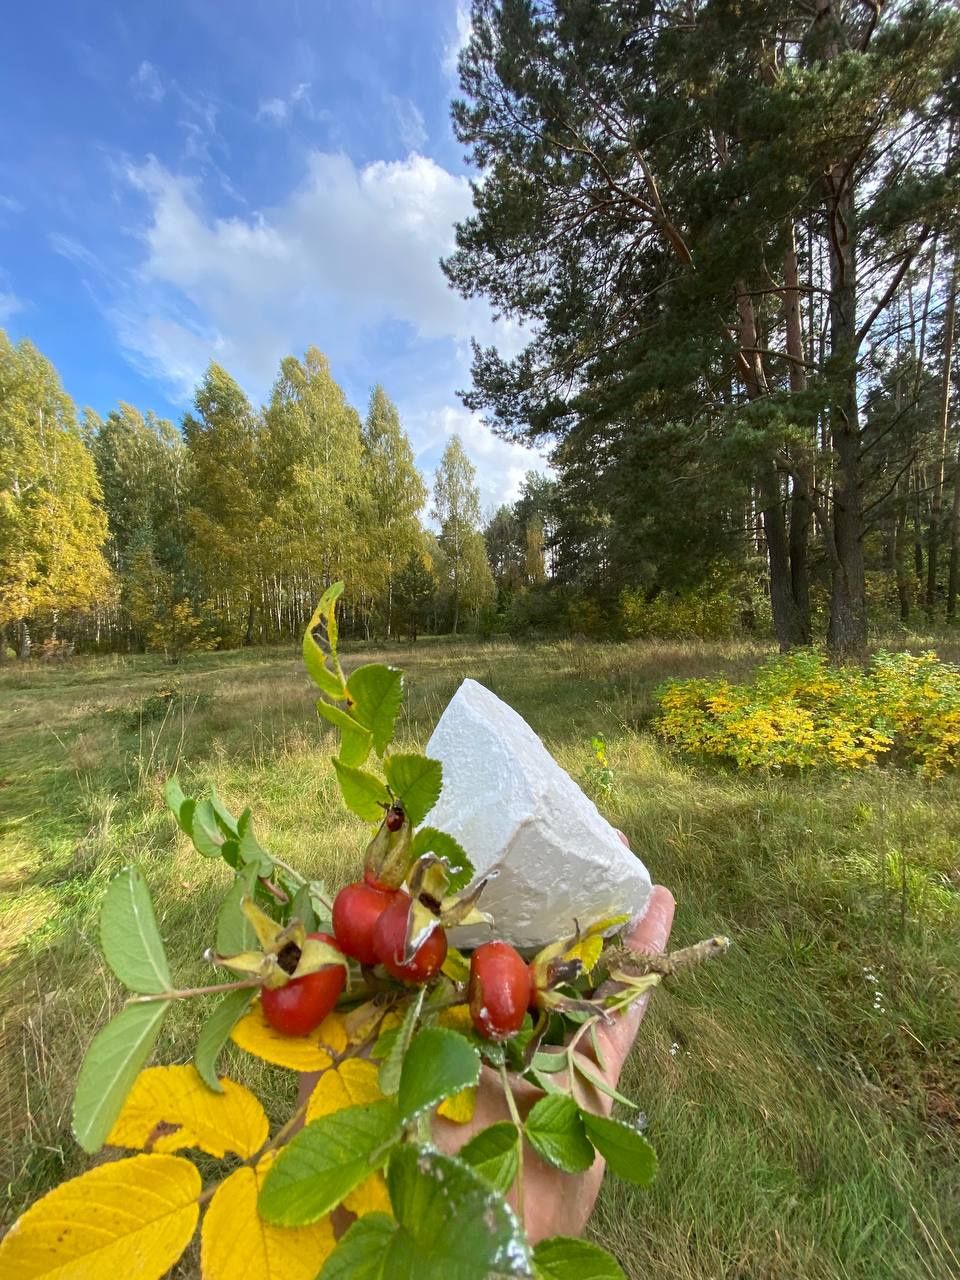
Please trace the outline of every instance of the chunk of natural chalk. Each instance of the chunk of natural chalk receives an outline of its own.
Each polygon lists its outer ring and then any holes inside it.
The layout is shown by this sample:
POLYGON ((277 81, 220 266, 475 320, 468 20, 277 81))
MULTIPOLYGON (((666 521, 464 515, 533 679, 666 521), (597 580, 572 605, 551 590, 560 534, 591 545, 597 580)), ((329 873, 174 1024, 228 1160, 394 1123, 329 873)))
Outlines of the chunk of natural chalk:
MULTIPOLYGON (((651 879, 642 861, 632 853, 572 778, 555 762, 540 739, 518 713, 476 681, 467 678, 446 707, 427 746, 427 754, 443 763, 443 784, 440 798, 428 818, 429 824, 456 837, 472 861, 478 876, 496 868, 499 875, 489 883, 478 906, 495 917, 494 935, 522 948, 536 948, 606 916, 642 913, 651 893, 651 879)), ((474 927, 452 931, 453 942, 470 947, 492 935, 489 929, 474 927)))

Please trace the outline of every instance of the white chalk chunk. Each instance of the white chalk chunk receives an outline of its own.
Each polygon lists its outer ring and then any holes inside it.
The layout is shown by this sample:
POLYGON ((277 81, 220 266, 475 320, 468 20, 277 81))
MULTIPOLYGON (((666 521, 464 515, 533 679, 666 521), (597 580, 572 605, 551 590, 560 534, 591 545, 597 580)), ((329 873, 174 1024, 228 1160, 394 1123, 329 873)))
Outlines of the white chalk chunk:
POLYGON ((645 910, 651 891, 651 879, 642 861, 627 849, 616 832, 569 775, 553 759, 538 736, 517 712, 475 680, 465 680, 443 713, 427 746, 427 755, 443 762, 442 794, 426 821, 458 839, 473 863, 478 877, 495 868, 499 875, 486 887, 479 906, 494 916, 495 930, 474 927, 451 931, 456 945, 472 946, 494 935, 522 948, 540 947, 573 930, 575 920, 584 926, 599 918, 626 913, 635 915, 645 910))

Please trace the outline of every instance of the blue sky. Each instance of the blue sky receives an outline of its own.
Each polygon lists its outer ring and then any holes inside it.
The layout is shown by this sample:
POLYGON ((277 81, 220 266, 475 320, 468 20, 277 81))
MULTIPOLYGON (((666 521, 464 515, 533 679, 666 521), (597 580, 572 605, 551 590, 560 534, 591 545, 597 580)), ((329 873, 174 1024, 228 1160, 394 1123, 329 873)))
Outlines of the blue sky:
POLYGON ((27 336, 53 361, 77 404, 105 413, 121 399, 179 420, 208 361, 223 363, 257 403, 266 397, 282 356, 315 343, 329 356, 334 374, 361 413, 378 380, 396 401, 428 479, 451 432, 459 431, 479 471, 485 506, 513 497, 525 470, 543 460, 493 437, 460 403, 455 390, 468 384, 470 336, 516 351, 520 335, 512 325, 496 325, 484 302, 462 300, 449 290, 436 262, 451 247, 453 222, 471 209, 467 170, 448 121, 457 50, 469 31, 464 0, 142 0, 112 4, 48 0, 8 9, 0 54, 0 323, 14 339, 27 336))

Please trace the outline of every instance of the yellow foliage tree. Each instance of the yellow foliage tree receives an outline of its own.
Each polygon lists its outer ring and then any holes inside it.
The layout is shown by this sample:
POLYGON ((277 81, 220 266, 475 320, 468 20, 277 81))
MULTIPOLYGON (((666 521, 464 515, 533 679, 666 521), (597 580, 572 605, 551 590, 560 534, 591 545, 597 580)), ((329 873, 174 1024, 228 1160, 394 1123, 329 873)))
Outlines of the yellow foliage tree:
POLYGON ((62 388, 53 366, 27 341, 14 346, 0 330, 0 627, 16 626, 19 656, 29 655, 29 624, 36 619, 49 619, 55 625, 63 611, 89 609, 103 601, 111 589, 111 573, 103 552, 108 527, 93 461, 77 423, 75 407, 62 388))

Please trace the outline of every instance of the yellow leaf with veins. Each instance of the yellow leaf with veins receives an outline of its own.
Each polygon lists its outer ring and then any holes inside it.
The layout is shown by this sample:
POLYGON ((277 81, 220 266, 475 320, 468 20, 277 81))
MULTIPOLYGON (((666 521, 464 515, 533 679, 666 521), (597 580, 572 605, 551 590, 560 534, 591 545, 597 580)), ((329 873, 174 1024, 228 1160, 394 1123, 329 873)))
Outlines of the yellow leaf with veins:
POLYGON ((376 1066, 368 1060, 357 1058, 348 1058, 335 1069, 324 1073, 318 1082, 309 1100, 306 1115, 307 1123, 351 1106, 377 1101, 382 1097, 378 1082, 378 1071, 376 1066))
POLYGON ((215 1193, 204 1218, 201 1234, 201 1276, 206 1280, 313 1280, 335 1246, 335 1238, 329 1216, 309 1226, 277 1227, 260 1219, 257 1209, 257 1196, 276 1153, 270 1153, 254 1168, 240 1168, 228 1177, 215 1193))
POLYGON ((96 1167, 58 1186, 28 1209, 0 1242, 0 1275, 9 1280, 91 1280, 95 1277, 135 1277, 139 1280, 160 1280, 182 1255, 194 1232, 199 1215, 200 1175, 191 1161, 173 1155, 140 1155, 96 1167))
POLYGON ((346 1046, 346 1038, 339 1015, 333 1013, 315 1030, 306 1036, 288 1036, 276 1030, 267 1023, 258 999, 232 1029, 231 1038, 241 1048, 265 1061, 299 1072, 323 1071, 332 1065, 332 1053, 340 1053, 346 1046))
POLYGON ((268 1120, 258 1099, 245 1087, 228 1079, 222 1079, 223 1094, 213 1093, 203 1082, 192 1065, 147 1068, 139 1074, 107 1139, 108 1144, 167 1153, 194 1147, 221 1158, 230 1152, 247 1159, 262 1147, 268 1135, 268 1120))

